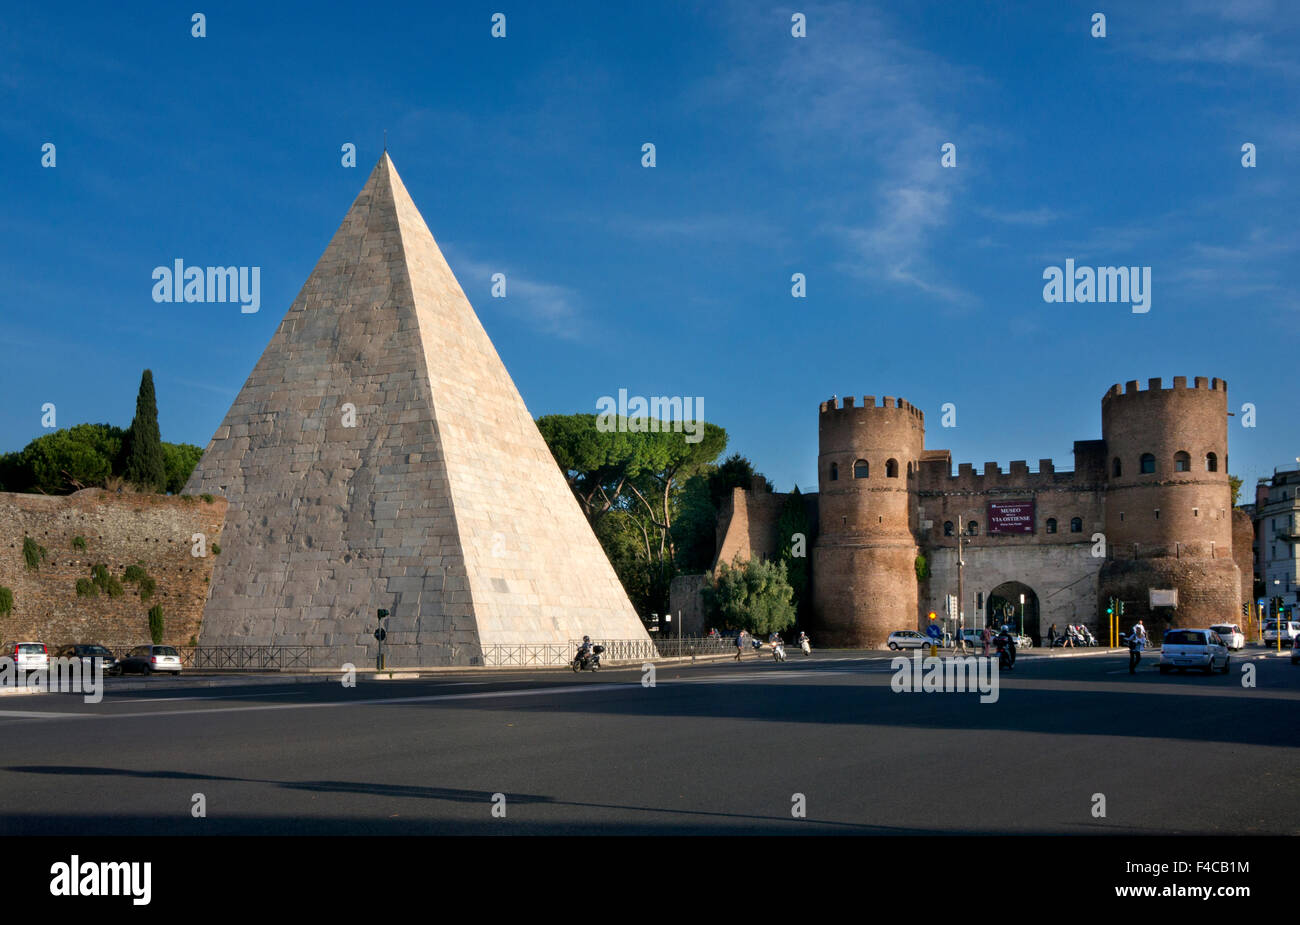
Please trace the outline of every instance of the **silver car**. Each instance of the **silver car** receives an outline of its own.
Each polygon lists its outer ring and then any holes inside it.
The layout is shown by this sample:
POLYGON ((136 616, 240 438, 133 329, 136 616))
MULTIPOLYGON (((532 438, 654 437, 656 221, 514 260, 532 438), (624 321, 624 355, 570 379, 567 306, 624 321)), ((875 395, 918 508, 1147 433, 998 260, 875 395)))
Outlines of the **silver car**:
POLYGON ((119 671, 124 674, 137 672, 148 675, 158 672, 168 672, 174 675, 180 675, 182 668, 182 663, 178 652, 174 647, 161 645, 144 645, 135 647, 119 662, 119 671))
POLYGON ((937 641, 916 631, 906 630, 891 633, 888 638, 888 648, 895 651, 906 648, 918 648, 927 647, 937 641))

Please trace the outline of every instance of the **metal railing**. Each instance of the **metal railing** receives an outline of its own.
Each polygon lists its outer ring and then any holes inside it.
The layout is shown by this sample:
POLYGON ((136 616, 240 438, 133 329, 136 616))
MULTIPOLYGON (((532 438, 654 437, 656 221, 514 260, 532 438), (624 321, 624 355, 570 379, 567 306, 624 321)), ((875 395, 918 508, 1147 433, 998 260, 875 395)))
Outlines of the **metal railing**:
POLYGON ((534 666, 566 666, 574 656, 577 646, 554 643, 540 643, 536 644, 491 644, 481 647, 481 659, 479 663, 485 667, 534 666))
MULTIPOLYGON (((314 669, 337 669, 349 662, 359 667, 373 667, 373 653, 366 646, 288 645, 202 645, 198 646, 173 646, 180 656, 183 669, 223 671, 304 671, 314 669)), ((665 658, 726 654, 734 652, 734 637, 652 637, 639 639, 593 639, 594 643, 605 647, 601 657, 605 662, 644 661, 665 658)), ((468 666, 497 667, 556 667, 569 665, 581 642, 574 640, 569 643, 493 644, 473 648, 468 666)), ((111 646, 110 650, 120 659, 137 646, 111 646)))
MULTIPOLYGON (((345 662, 357 660, 345 657, 345 649, 355 652, 358 647, 299 645, 249 645, 245 646, 174 646, 181 659, 182 667, 195 670, 231 670, 300 671, 316 668, 338 668, 345 662)), ((109 647, 118 659, 125 658, 136 646, 109 647)))

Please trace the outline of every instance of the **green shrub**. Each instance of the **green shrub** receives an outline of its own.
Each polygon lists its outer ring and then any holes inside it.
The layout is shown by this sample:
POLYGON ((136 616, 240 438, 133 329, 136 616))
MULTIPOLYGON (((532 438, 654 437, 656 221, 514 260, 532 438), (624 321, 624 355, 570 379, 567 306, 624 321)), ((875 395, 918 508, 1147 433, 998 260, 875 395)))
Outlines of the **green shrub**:
POLYGON ((98 586, 91 580, 82 578, 76 580, 76 592, 78 597, 94 597, 98 595, 98 586))
POLYGON ((221 549, 220 545, 214 542, 211 546, 212 551, 214 555, 218 555, 221 553, 221 549))
POLYGON ((120 596, 124 593, 124 589, 120 581, 110 573, 106 565, 101 563, 92 566, 91 573, 94 584, 111 598, 120 596))
POLYGON ((14 600, 13 591, 9 588, 4 586, 0 586, 0 615, 7 615, 12 612, 14 600))
POLYGON ((200 496, 204 502, 209 504, 214 502, 214 496, 209 493, 202 493, 200 496))
POLYGON ((87 548, 87 544, 85 538, 79 535, 72 538, 72 548, 75 550, 79 550, 83 551, 87 548))
POLYGON ((919 581, 923 581, 929 578, 930 574, 929 564, 927 558, 923 555, 918 555, 915 560, 914 565, 916 576, 919 581))
POLYGON ((151 577, 146 575, 139 581, 139 592, 141 601, 146 602, 152 597, 156 589, 156 581, 151 577))
POLYGON ((150 633, 154 644, 159 645, 163 643, 164 623, 164 615, 162 605, 155 605, 148 611, 150 633))
POLYGON ((47 555, 47 549, 28 536, 24 536, 23 547, 23 554, 26 567, 30 570, 39 570, 40 565, 45 559, 47 555))
POLYGON ((131 565, 126 568, 122 579, 127 582, 136 583, 148 577, 146 570, 138 565, 131 565))

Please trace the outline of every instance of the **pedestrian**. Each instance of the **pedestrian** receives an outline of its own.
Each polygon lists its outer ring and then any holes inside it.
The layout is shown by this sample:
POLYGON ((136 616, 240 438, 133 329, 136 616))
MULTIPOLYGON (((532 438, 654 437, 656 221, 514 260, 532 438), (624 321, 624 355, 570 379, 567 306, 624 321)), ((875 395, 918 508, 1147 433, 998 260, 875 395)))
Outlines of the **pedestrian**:
POLYGON ((965 640, 963 624, 959 622, 957 629, 956 640, 956 648, 964 654, 966 650, 966 640, 965 640))
POLYGON ((1130 632, 1128 641, 1130 652, 1129 674, 1134 674, 1141 659, 1141 652, 1147 642, 1147 634, 1142 619, 1139 619, 1130 632))
POLYGON ((1055 623, 1051 623, 1049 630, 1049 646, 1054 648, 1057 638, 1057 631, 1055 623))
POLYGON ((743 650, 745 631, 742 630, 738 632, 736 639, 736 661, 740 662, 743 650))
POLYGON ((987 624, 982 630, 983 656, 987 657, 989 654, 989 649, 991 641, 991 633, 990 628, 987 624))

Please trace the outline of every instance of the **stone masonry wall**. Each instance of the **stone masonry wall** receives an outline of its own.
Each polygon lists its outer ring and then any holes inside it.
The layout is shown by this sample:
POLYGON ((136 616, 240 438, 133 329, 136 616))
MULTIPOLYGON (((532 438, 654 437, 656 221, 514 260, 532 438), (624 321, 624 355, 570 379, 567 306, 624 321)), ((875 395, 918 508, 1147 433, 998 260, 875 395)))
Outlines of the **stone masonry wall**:
POLYGON ((117 649, 151 642, 147 612, 155 604, 163 605, 165 644, 184 645, 199 632, 214 561, 212 542, 219 542, 227 506, 226 500, 110 493, 100 489, 89 489, 67 496, 0 493, 0 584, 14 591, 14 611, 0 618, 0 641, 44 641, 51 649, 71 643, 99 643, 117 649), (140 564, 158 585, 148 602, 141 602, 136 585, 123 582, 124 594, 111 599, 102 591, 93 598, 76 596, 76 579, 90 578, 92 565, 103 563, 120 581, 127 566, 140 564), (48 553, 37 571, 26 568, 23 553, 25 535, 44 547, 48 553), (191 555, 193 533, 204 533, 208 552, 206 558, 191 555), (85 550, 73 549, 73 539, 79 535, 86 540, 85 550))

